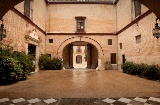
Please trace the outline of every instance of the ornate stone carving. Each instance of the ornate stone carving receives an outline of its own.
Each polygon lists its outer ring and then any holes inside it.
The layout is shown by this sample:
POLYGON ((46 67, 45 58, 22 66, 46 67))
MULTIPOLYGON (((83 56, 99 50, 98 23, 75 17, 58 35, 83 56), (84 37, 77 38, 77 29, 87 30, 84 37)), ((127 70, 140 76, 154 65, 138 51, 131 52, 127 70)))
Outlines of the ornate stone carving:
POLYGON ((25 36, 25 37, 27 41, 30 40, 35 42, 40 43, 42 42, 41 37, 39 37, 36 33, 36 29, 34 28, 35 29, 31 30, 28 32, 27 33, 25 36))

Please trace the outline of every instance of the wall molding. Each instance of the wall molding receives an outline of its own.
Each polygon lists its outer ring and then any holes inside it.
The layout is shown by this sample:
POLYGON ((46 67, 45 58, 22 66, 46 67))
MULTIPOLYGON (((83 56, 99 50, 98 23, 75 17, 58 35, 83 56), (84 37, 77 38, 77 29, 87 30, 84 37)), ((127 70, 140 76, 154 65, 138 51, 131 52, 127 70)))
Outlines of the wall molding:
POLYGON ((90 1, 86 2, 88 1, 82 2, 84 1, 80 2, 82 1, 76 2, 78 1, 73 2, 75 1, 71 2, 64 2, 66 1, 60 2, 61 1, 57 2, 59 1, 55 2, 57 1, 51 2, 50 2, 47 0, 45 0, 46 4, 103 4, 112 5, 116 5, 117 4, 119 0, 115 0, 113 4, 113 2, 105 2, 99 1, 101 2, 94 1, 90 1))
POLYGON ((46 33, 46 35, 118 35, 115 33, 54 33, 50 32, 52 33, 46 33))

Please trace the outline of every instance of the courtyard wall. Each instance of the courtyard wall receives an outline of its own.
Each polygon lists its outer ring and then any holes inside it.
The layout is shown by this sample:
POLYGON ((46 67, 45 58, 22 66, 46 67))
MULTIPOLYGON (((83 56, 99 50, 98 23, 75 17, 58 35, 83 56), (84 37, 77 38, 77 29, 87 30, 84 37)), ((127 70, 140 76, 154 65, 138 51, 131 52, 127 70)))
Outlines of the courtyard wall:
POLYGON ((119 34, 118 35, 118 61, 119 69, 120 69, 122 62, 122 55, 125 55, 126 59, 126 61, 132 61, 136 63, 156 64, 159 64, 160 60, 160 40, 153 37, 153 35, 152 31, 155 25, 155 22, 156 16, 152 13, 143 5, 142 4, 142 8, 141 12, 142 12, 142 17, 143 18, 139 19, 140 16, 135 18, 134 18, 131 10, 132 6, 132 4, 131 0, 127 0, 127 3, 126 0, 120 0, 117 5, 117 27, 118 31, 121 31, 119 34), (141 36, 140 41, 141 39, 140 43, 138 43, 136 42, 136 38, 139 34, 141 36), (122 31, 121 30, 125 27, 128 25, 130 26, 126 28, 126 29, 122 31), (120 43, 122 43, 122 49, 120 49, 120 43))
POLYGON ((26 52, 27 50, 27 45, 28 43, 25 37, 25 35, 29 35, 31 31, 35 29, 36 31, 36 35, 40 37, 41 37, 42 42, 38 44, 39 43, 33 42, 33 44, 37 44, 39 47, 39 49, 40 53, 44 53, 45 51, 45 36, 43 30, 41 30, 37 27, 35 27, 35 25, 30 21, 28 19, 28 21, 21 15, 20 17, 20 13, 17 10, 13 9, 9 11, 8 12, 3 18, 4 20, 5 29, 6 27, 7 33, 6 38, 3 39, 3 43, 6 44, 7 44, 13 47, 15 51, 21 51, 26 52))
POLYGON ((83 36, 82 34, 81 38, 81 40, 79 36, 73 35, 47 35, 46 38, 46 53, 51 54, 53 58, 55 56, 62 57, 63 54, 63 50, 65 46, 73 42, 80 41, 80 40, 83 41, 93 44, 97 49, 98 51, 98 58, 102 60, 102 66, 104 66, 105 61, 110 61, 110 54, 113 53, 117 53, 117 36, 115 35, 101 35, 103 36, 97 35, 87 35, 83 36), (112 45, 108 45, 108 39, 112 39, 112 45), (53 39, 53 43, 49 43, 49 39, 53 39))
MULTIPOLYGON (((31 0, 31 7, 29 8, 32 8, 30 12, 32 12, 32 15, 30 19, 31 19, 33 23, 34 23, 38 26, 45 31, 46 27, 45 24, 46 26, 46 17, 47 13, 46 8, 47 7, 46 4, 45 0, 31 0)), ((20 12, 23 14, 24 14, 24 1, 18 4, 13 8, 15 8, 20 12)))
POLYGON ((46 4, 44 0, 33 0, 33 18, 31 19, 27 18, 24 14, 24 2, 22 2, 9 11, 3 18, 5 27, 7 30, 7 37, 3 39, 3 43, 7 44, 13 47, 15 51, 23 51, 27 53, 28 43, 33 44, 38 47, 37 52, 37 60, 39 55, 45 53, 51 54, 52 57, 59 56, 57 57, 62 57, 63 53, 63 48, 67 45, 73 42, 78 41, 84 41, 93 44, 97 48, 98 52, 98 58, 101 62, 103 68, 105 61, 110 61, 111 57, 111 53, 117 53, 117 61, 119 69, 121 68, 122 60, 122 55, 125 55, 127 61, 132 61, 136 63, 159 64, 160 60, 160 40, 153 37, 152 32, 153 27, 154 29, 156 16, 146 8, 143 4, 141 10, 142 15, 137 17, 133 17, 133 4, 132 0, 119 0, 118 5, 96 4, 46 4), (85 34, 76 34, 76 22, 75 17, 80 16, 86 17, 85 24, 85 34), (32 40, 28 40, 24 37, 29 34, 33 31, 41 39, 41 43, 38 43, 32 40), (136 43, 136 37, 141 35, 141 39, 140 43, 136 43), (108 45, 108 39, 112 39, 112 45, 108 45), (49 43, 49 39, 53 39, 53 43, 49 43), (120 49, 120 43, 122 43, 122 49, 120 49))
POLYGON ((47 7, 48 16, 47 19, 47 32, 58 33, 75 33, 76 29, 76 22, 75 17, 79 16, 83 16, 86 17, 85 25, 85 29, 86 33, 116 33, 116 8, 114 5, 98 4, 49 4, 47 7))

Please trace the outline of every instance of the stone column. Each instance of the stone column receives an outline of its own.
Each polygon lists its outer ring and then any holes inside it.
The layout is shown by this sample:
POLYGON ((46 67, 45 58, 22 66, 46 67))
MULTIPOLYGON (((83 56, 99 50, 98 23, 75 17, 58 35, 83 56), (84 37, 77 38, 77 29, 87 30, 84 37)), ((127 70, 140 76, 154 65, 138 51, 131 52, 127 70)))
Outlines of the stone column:
POLYGON ((87 47, 87 68, 90 69, 91 67, 91 44, 88 44, 87 47))
POLYGON ((69 65, 71 69, 74 68, 73 65, 73 44, 70 44, 69 51, 70 49, 69 54, 69 65))

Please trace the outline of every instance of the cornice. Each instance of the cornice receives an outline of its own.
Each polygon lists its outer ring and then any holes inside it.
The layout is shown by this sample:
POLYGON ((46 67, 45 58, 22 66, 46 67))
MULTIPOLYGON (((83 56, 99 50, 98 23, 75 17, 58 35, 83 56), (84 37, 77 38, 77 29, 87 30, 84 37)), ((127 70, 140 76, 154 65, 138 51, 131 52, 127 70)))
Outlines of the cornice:
POLYGON ((118 0, 115 0, 114 4, 113 2, 106 2, 104 1, 105 2, 102 1, 97 2, 99 1, 84 1, 86 2, 82 1, 77 1, 79 2, 75 1, 70 1, 72 2, 65 1, 67 2, 63 1, 64 2, 60 1, 56 1, 52 2, 52 1, 45 0, 46 4, 102 4, 115 5, 116 4, 118 0))
POLYGON ((115 33, 55 33, 49 32, 45 34, 48 35, 91 35, 89 36, 96 35, 102 35, 100 36, 109 35, 118 35, 115 33))

